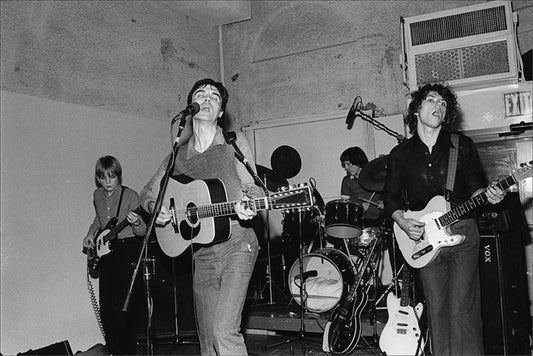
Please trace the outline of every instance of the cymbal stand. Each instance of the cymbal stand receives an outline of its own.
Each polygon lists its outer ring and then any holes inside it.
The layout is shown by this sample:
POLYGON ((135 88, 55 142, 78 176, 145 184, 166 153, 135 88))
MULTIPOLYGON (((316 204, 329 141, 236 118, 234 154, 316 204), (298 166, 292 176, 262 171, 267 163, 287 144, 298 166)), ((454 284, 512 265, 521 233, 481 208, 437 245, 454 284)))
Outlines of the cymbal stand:
MULTIPOLYGON (((297 337, 287 339, 270 345, 266 345, 262 346, 262 350, 266 350, 272 348, 285 344, 288 344, 294 342, 300 342, 302 349, 302 354, 306 356, 305 341, 305 314, 307 311, 307 293, 305 287, 306 283, 306 279, 304 275, 303 257, 303 250, 304 250, 302 234, 302 209, 298 209, 298 231, 299 253, 298 261, 299 265, 299 276, 296 276, 295 279, 299 277, 300 281, 299 285, 300 309, 300 329, 299 333, 297 337)), ((312 339, 307 341, 313 341, 312 339)))
POLYGON ((377 332, 377 324, 375 318, 377 299, 377 289, 379 277, 379 271, 381 264, 381 260, 382 240, 381 236, 378 236, 371 246, 370 244, 363 254, 365 263, 357 263, 356 269, 361 274, 362 278, 366 275, 368 270, 369 279, 372 278, 374 286, 373 297, 373 301, 369 307, 369 321, 373 326, 372 344, 370 344, 364 337, 360 337, 373 354, 377 354, 372 345, 376 344, 379 340, 377 332), (371 251, 367 251, 369 247, 371 251))
POLYGON ((377 329, 376 314, 377 310, 378 298, 378 287, 380 283, 379 272, 381 267, 382 257, 382 236, 378 236, 377 246, 378 248, 374 252, 374 258, 371 259, 371 264, 373 271, 373 281, 374 285, 373 296, 373 302, 370 309, 369 314, 369 321, 372 326, 373 324, 373 340, 376 344, 379 340, 377 329))
MULTIPOLYGON (((266 219, 265 220, 266 227, 265 225, 265 232, 267 244, 267 272, 266 270, 267 277, 267 281, 264 287, 261 289, 260 294, 262 296, 263 291, 268 284, 269 292, 269 298, 266 304, 270 305, 274 305, 273 296, 273 286, 272 275, 271 252, 271 247, 270 238, 271 240, 269 211, 267 209, 265 212, 266 219)), ((264 185, 266 190, 267 182, 267 177, 265 173, 264 177, 264 185)), ((282 268, 285 268, 283 260, 282 261, 282 268)), ((268 192, 268 190, 265 191, 268 192)))

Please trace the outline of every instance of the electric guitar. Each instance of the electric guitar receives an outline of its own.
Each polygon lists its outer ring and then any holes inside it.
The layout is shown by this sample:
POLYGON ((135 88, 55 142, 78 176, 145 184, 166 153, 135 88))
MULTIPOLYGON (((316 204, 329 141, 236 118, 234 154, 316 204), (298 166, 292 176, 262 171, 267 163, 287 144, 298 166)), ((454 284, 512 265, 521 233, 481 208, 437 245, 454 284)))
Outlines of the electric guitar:
MULTIPOLYGON (((163 226, 156 226, 155 230, 158 242, 163 252, 170 257, 177 257, 193 244, 211 245, 225 241, 231 236, 230 216, 236 214, 234 207, 237 201, 227 202, 226 191, 223 183, 218 179, 194 180, 184 184, 171 177, 168 182, 167 189, 163 198, 163 205, 169 207, 169 211, 172 215, 171 222, 163 226)), ((293 187, 285 188, 281 191, 270 194, 264 197, 243 201, 244 205, 255 211, 266 210, 286 209, 287 211, 309 207, 314 204, 310 187, 306 183, 293 187)))
POLYGON ((361 315, 368 302, 368 291, 371 285, 368 282, 371 276, 369 265, 374 254, 374 250, 378 240, 374 240, 371 250, 361 270, 361 276, 346 298, 331 314, 328 321, 325 326, 323 337, 322 350, 328 354, 339 355, 350 354, 356 347, 362 334, 361 323, 361 315))
POLYGON ((389 318, 380 335, 379 344, 381 351, 389 355, 415 355, 421 353, 416 350, 423 350, 424 346, 424 341, 421 336, 421 332, 418 321, 422 314, 423 310, 423 304, 419 302, 414 306, 410 304, 409 292, 411 284, 411 274, 408 268, 404 268, 402 272, 402 277, 401 298, 396 297, 391 291, 387 296, 387 309, 389 318))
MULTIPOLYGON (((394 232, 401 252, 407 263, 414 268, 420 268, 425 266, 431 262, 438 254, 442 247, 454 246, 462 243, 466 239, 464 235, 450 233, 449 226, 458 221, 462 216, 487 203, 487 196, 484 192, 473 197, 447 212, 447 202, 443 196, 436 196, 431 199, 423 210, 419 211, 406 211, 404 214, 405 218, 414 219, 425 223, 425 231, 420 240, 415 241, 409 238, 408 234, 400 228, 396 221, 394 224, 394 232)), ((506 190, 516 184, 521 180, 532 176, 533 166, 529 165, 516 170, 513 174, 498 182, 497 185, 501 190, 506 190)))
MULTIPOLYGON (((109 246, 109 242, 117 236, 119 232, 123 230, 129 223, 126 217, 117 224, 117 217, 113 217, 97 235, 94 240, 94 248, 87 249, 87 264, 89 275, 93 278, 98 278, 99 276, 100 261, 101 257, 111 252, 109 246)), ((132 211, 139 214, 142 208, 138 207, 132 211)))

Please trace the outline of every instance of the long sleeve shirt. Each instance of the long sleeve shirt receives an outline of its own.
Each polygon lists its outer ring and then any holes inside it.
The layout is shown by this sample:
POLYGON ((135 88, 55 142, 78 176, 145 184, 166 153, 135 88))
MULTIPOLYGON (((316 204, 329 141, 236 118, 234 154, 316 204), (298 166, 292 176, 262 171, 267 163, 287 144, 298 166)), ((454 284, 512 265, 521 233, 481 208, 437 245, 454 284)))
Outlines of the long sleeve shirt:
MULTIPOLYGON (((384 197, 385 213, 389 217, 395 210, 404 210, 408 201, 408 209, 415 211, 423 210, 432 197, 439 195, 445 196, 449 156, 449 152, 452 145, 450 133, 442 129, 430 154, 428 148, 416 134, 411 138, 392 149, 388 159, 384 197)), ((460 136, 456 174, 454 190, 450 200, 452 207, 469 199, 475 191, 486 186, 486 179, 476 147, 472 140, 466 136, 460 136)))
MULTIPOLYGON (((109 197, 102 187, 96 189, 93 194, 93 201, 96 213, 96 215, 88 231, 94 236, 105 227, 110 220, 117 215, 117 210, 122 189, 120 185, 109 197)), ((124 187, 124 192, 118 215, 118 220, 119 222, 127 218, 127 214, 138 207, 140 203, 138 194, 133 190, 127 187, 124 187)), ((146 225, 142 219, 140 219, 141 223, 137 226, 135 226, 128 224, 122 231, 118 232, 117 237, 119 239, 135 236, 143 236, 146 232, 146 225)))

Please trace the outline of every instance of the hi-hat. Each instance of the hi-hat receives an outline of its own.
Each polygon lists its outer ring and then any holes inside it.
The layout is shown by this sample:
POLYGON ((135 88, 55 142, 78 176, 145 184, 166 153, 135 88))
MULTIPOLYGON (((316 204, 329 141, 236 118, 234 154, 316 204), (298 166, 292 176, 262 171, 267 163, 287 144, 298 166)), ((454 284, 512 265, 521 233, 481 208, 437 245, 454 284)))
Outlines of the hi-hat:
POLYGON ((371 161, 366 165, 362 169, 359 175, 359 182, 361 186, 367 190, 376 192, 380 192, 384 190, 385 185, 386 175, 387 162, 388 156, 384 155, 377 158, 371 161))
POLYGON ((289 185, 287 180, 283 178, 278 174, 272 170, 268 168, 261 165, 256 165, 257 173, 259 177, 267 186, 268 190, 272 191, 276 191, 280 188, 289 185))

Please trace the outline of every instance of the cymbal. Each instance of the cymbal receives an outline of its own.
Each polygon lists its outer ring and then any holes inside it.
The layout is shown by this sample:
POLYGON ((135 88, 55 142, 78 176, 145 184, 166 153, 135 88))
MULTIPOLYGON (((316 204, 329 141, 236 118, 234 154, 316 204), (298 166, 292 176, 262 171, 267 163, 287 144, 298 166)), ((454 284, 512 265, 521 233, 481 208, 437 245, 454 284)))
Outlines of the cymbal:
POLYGON ((287 180, 283 178, 278 174, 272 170, 268 168, 261 165, 256 165, 257 173, 260 179, 266 184, 267 188, 271 191, 275 191, 282 187, 289 185, 287 180))
POLYGON ((385 155, 377 158, 371 161, 366 165, 362 169, 359 175, 359 182, 363 188, 370 191, 379 192, 383 191, 385 186, 387 161, 388 157, 389 156, 385 155))

